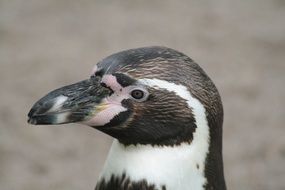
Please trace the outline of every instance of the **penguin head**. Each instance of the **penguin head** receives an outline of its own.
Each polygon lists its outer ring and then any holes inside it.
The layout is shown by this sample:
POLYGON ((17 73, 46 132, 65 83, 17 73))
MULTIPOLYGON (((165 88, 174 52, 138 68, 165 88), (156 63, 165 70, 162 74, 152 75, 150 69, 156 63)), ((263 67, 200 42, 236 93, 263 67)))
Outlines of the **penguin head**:
POLYGON ((81 82, 63 87, 53 91, 48 94, 35 103, 28 115, 28 123, 39 125, 74 123, 81 123, 97 129, 117 139, 126 145, 131 144, 176 145, 184 142, 191 143, 195 131, 197 127, 197 122, 200 112, 204 112, 207 117, 207 122, 222 122, 222 108, 220 98, 217 90, 212 82, 202 69, 186 55, 172 49, 163 47, 143 47, 145 48, 132 49, 120 52, 107 57, 95 65, 90 78, 81 82), (197 103, 203 107, 197 106, 197 103))

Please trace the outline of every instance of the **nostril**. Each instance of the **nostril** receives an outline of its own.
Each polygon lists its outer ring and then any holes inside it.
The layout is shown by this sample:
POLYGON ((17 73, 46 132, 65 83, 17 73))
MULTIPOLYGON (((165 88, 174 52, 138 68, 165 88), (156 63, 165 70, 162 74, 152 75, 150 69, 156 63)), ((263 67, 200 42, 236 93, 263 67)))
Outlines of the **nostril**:
POLYGON ((100 84, 102 87, 109 88, 106 84, 107 83, 101 82, 100 84))
POLYGON ((107 88, 110 92, 109 91, 109 96, 111 96, 114 92, 112 88, 108 86, 107 85, 106 83, 102 82, 101 81, 100 85, 105 88, 107 88))

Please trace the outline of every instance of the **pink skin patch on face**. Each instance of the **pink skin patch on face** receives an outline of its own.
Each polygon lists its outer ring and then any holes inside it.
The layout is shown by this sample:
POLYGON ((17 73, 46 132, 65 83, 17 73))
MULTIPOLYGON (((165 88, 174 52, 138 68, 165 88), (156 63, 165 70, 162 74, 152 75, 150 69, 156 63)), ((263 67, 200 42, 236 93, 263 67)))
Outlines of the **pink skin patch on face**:
POLYGON ((114 93, 110 96, 106 98, 107 101, 112 104, 117 104, 121 105, 122 100, 131 98, 130 97, 130 92, 134 87, 135 86, 122 87, 117 81, 116 77, 112 75, 104 75, 102 79, 103 84, 104 83, 114 91, 114 93))
MULTIPOLYGON (((123 87, 118 83, 116 77, 110 74, 108 74, 103 76, 101 82, 104 83, 114 91, 114 93, 110 96, 104 99, 102 103, 101 102, 102 107, 106 107, 101 110, 100 109, 100 104, 97 111, 95 110, 94 116, 88 120, 82 123, 91 126, 103 126, 108 123, 114 118, 122 112, 127 111, 127 108, 123 107, 121 103, 124 99, 129 99, 130 97, 130 91, 134 88, 133 86, 123 87)), ((97 69, 96 65, 93 70, 95 73, 97 69)))
POLYGON ((103 126, 111 121, 115 116, 120 114, 122 112, 127 110, 126 108, 122 107, 123 106, 117 104, 109 103, 107 108, 101 111, 100 111, 93 117, 91 119, 84 122, 83 123, 89 126, 103 126))
POLYGON ((124 88, 117 82, 117 81, 116 77, 112 75, 108 74, 106 76, 105 74, 102 78, 102 82, 104 83, 114 91, 119 91, 124 88))

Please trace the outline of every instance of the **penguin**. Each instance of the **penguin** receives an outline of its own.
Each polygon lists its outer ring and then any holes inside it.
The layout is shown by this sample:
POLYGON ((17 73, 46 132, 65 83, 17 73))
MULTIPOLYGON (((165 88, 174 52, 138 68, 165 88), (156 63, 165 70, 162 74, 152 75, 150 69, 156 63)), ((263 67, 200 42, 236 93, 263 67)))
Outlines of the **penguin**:
POLYGON ((122 51, 111 55, 98 62, 95 66, 89 79, 54 90, 35 103, 28 114, 28 123, 35 125, 54 125, 72 123, 82 123, 113 137, 114 139, 101 174, 94 190, 226 190, 223 168, 222 142, 223 108, 219 93, 213 82, 197 63, 183 53, 167 47, 151 46, 122 51))

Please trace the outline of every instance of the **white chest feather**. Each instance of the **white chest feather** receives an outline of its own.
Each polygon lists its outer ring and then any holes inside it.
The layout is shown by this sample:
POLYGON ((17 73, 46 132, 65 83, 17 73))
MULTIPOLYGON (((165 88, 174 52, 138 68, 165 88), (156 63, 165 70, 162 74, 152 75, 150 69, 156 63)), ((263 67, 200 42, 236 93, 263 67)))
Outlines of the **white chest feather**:
POLYGON ((165 185, 167 190, 201 189, 206 180, 204 176, 203 165, 204 163, 195 156, 196 152, 189 144, 185 144, 175 147, 153 147, 150 145, 144 145, 130 146, 126 147, 118 142, 117 140, 114 140, 104 168, 101 177, 104 177, 107 182, 111 175, 120 176, 124 173, 133 181, 140 181, 144 179, 150 184, 154 184, 158 187, 165 185))
POLYGON ((167 190, 183 190, 190 189, 199 190, 204 189, 203 185, 207 182, 204 171, 206 158, 209 146, 209 130, 204 107, 198 100, 191 96, 191 95, 185 86, 180 85, 157 79, 144 79, 140 80, 147 85, 157 88, 162 88, 174 92, 187 101, 189 108, 193 109, 193 114, 195 118, 197 127, 193 135, 193 139, 190 145, 187 143, 171 147, 165 146, 137 145, 125 146, 114 140, 102 173, 101 177, 108 181, 112 175, 120 176, 124 173, 133 181, 138 181, 145 180, 150 184, 155 184, 158 189, 164 184, 167 190))

